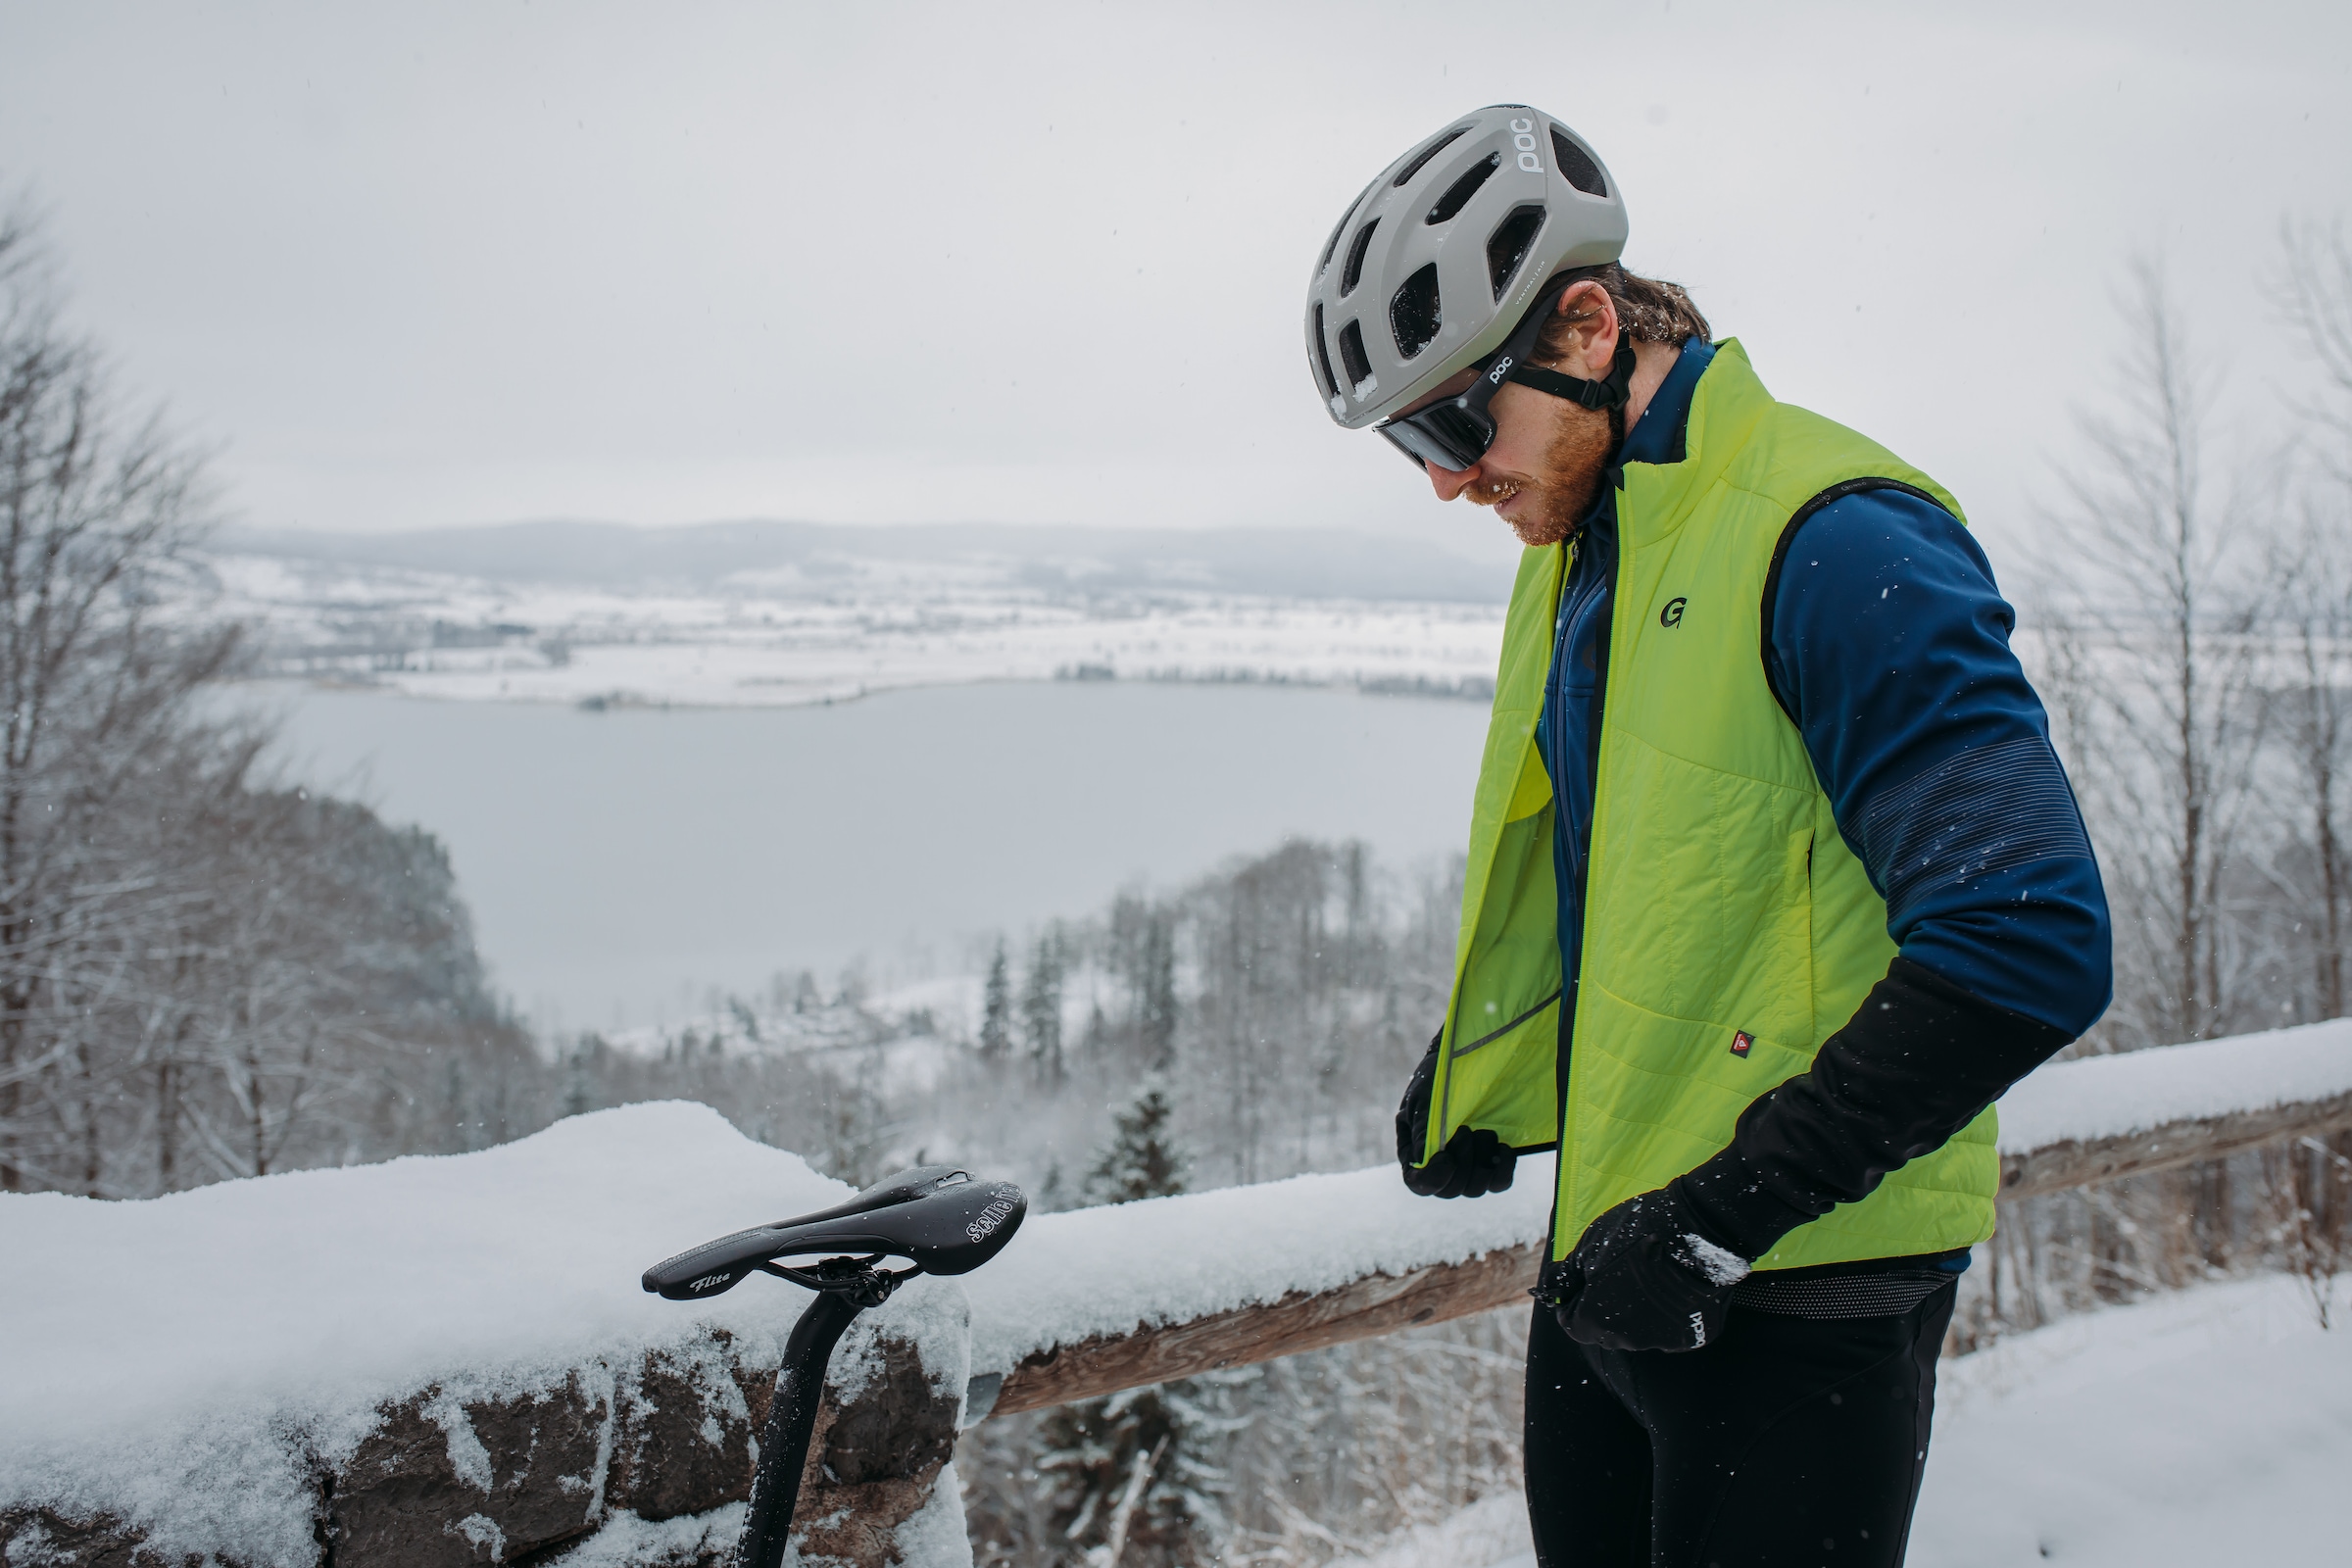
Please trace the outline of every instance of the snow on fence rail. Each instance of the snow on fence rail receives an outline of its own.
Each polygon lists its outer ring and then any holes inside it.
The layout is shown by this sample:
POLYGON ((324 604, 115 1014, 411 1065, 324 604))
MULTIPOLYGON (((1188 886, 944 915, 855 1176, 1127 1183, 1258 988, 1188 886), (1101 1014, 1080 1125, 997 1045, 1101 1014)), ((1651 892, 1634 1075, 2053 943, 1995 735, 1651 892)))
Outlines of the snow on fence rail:
MULTIPOLYGON (((1522 1300, 1539 1268, 1551 1193, 1540 1170, 1500 1197, 1446 1203, 1412 1198, 1385 1167, 1050 1216, 1023 1237, 1024 1266, 975 1280, 972 1407, 993 1414, 1037 1408, 1493 1309, 1522 1300), (1185 1258, 1186 1278, 1170 1281, 1152 1253, 1185 1258)), ((2023 1199, 2224 1155, 2279 1138, 2352 1124, 2352 1019, 2046 1066, 2014 1088, 2000 1105, 2003 1199, 2023 1199)))
MULTIPOLYGON (((824 1206, 845 1192, 792 1155, 745 1140, 706 1107, 664 1102, 575 1117, 523 1142, 477 1153, 239 1181, 141 1203, 0 1195, 0 1557, 18 1568, 212 1561, 244 1568, 467 1568, 530 1557, 553 1568, 715 1562, 731 1544, 781 1343, 806 1297, 762 1278, 691 1307, 643 1296, 636 1276, 651 1261, 745 1223, 824 1206)), ((979 1419, 1380 1334, 1525 1299, 1549 1201, 1543 1179, 1474 1203, 1415 1200, 1383 1168, 1033 1218, 1002 1257, 964 1281, 916 1281, 845 1341, 805 1481, 801 1552, 861 1567, 969 1568, 951 1452, 956 1430, 979 1419)), ((2004 1189, 2020 1197, 2159 1168, 2352 1121, 2352 1021, 2044 1068, 2004 1102, 2004 1189)))

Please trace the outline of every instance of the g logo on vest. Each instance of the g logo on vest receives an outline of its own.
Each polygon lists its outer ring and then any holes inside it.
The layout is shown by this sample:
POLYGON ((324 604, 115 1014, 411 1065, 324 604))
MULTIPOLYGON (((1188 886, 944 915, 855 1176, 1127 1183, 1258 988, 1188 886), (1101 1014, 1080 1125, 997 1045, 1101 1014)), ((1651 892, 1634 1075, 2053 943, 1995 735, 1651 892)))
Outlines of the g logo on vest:
POLYGON ((1661 611, 1659 618, 1661 626, 1674 627, 1680 625, 1688 601, 1686 597, 1676 597, 1668 602, 1661 611))

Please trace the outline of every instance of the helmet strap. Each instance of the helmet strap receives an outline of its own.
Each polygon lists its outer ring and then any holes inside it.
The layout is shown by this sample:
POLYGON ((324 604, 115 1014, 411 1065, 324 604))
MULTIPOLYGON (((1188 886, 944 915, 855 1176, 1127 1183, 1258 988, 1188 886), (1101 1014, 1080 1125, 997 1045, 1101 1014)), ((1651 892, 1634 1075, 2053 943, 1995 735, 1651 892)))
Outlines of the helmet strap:
POLYGON ((1621 333, 1609 375, 1601 379, 1576 377, 1523 362, 1506 371, 1506 379, 1597 412, 1614 413, 1623 409, 1628 401, 1635 359, 1631 339, 1621 333))

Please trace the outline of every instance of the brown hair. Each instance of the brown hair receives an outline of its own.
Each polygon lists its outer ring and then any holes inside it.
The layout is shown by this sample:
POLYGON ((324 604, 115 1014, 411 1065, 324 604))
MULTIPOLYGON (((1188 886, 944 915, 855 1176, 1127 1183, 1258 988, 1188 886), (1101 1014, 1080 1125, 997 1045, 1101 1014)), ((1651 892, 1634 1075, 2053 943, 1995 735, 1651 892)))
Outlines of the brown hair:
MULTIPOLYGON (((1682 284, 1640 276, 1615 262, 1577 270, 1564 275, 1576 280, 1592 279, 1600 283, 1615 305, 1623 334, 1629 338, 1678 348, 1693 337, 1703 342, 1713 342, 1710 326, 1682 284)), ((1572 320, 1555 314, 1541 332, 1536 356, 1548 362, 1563 359, 1571 352, 1572 320)))

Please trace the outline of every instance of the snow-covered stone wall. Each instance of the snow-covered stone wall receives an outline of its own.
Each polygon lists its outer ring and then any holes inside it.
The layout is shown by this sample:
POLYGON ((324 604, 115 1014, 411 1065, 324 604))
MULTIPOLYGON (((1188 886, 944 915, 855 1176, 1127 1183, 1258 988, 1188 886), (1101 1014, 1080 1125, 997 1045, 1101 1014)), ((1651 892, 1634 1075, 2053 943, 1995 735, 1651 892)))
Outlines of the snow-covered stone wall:
MULTIPOLYGON (((612 1562, 718 1561, 731 1549, 784 1338, 808 1298, 797 1288, 760 1278, 707 1303, 676 1304, 643 1294, 637 1278, 650 1263, 728 1230, 836 1203, 849 1192, 792 1155, 746 1140, 709 1108, 671 1102, 594 1113, 486 1152, 232 1182, 151 1201, 112 1203, 49 1195, 0 1198, 0 1551, 11 1568, 212 1560, 241 1568, 393 1565, 445 1568, 503 1563, 575 1540, 580 1568, 612 1562)), ((968 1376, 965 1298, 955 1281, 918 1280, 854 1326, 838 1352, 801 1506, 803 1558, 954 1568, 970 1562, 950 1457, 968 1376)))

